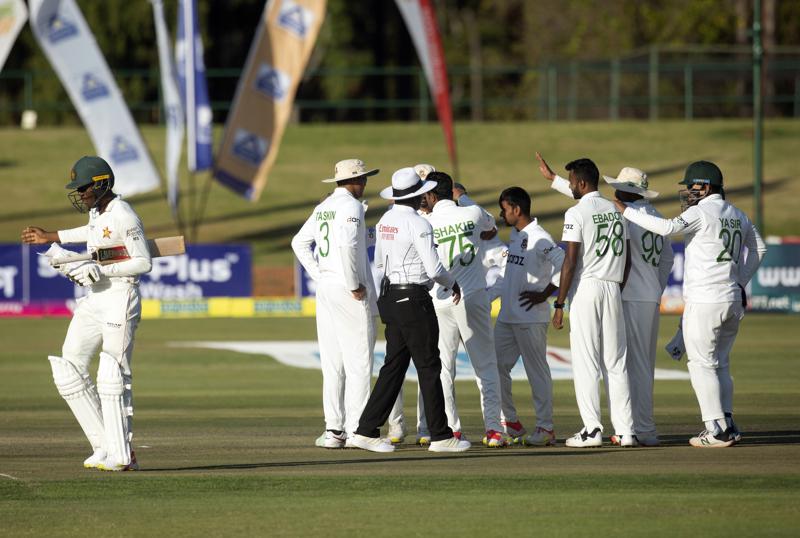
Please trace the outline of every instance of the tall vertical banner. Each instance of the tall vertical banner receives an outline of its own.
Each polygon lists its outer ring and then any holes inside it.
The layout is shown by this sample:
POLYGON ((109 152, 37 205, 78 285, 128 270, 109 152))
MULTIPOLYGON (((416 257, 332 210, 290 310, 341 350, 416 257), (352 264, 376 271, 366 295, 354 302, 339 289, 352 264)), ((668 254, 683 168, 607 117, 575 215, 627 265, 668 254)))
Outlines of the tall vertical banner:
POLYGON ((434 10, 430 0, 395 0, 402 15, 412 39, 424 71, 432 97, 436 105, 438 116, 443 129, 452 166, 457 170, 457 156, 446 64, 441 38, 434 10))
POLYGON ((178 170, 181 154, 181 148, 184 132, 184 117, 182 105, 177 83, 175 67, 171 52, 172 48, 164 16, 162 0, 150 0, 153 8, 154 21, 156 30, 162 92, 167 122, 166 150, 167 192, 168 201, 174 217, 178 214, 179 193, 178 170))
POLYGON ((126 196, 151 190, 159 187, 160 177, 108 66, 80 10, 74 0, 30 0, 31 23, 34 35, 49 61, 59 77, 88 132, 98 154, 110 163, 115 173, 115 192, 126 196))
POLYGON ((189 170, 193 172, 212 168, 212 113, 209 101, 203 56, 203 49, 197 14, 197 0, 180 0, 178 10, 178 21, 176 43, 176 59, 178 79, 186 117, 187 132, 187 158, 189 170))
POLYGON ((0 0, 0 70, 1 70, 14 43, 18 34, 25 23, 27 19, 27 10, 25 4, 22 0, 0 0))
POLYGON ((313 48, 325 15, 326 0, 269 0, 265 7, 241 77, 238 84, 233 106, 228 116, 222 144, 217 157, 214 176, 220 183, 251 200, 257 200, 266 184, 269 171, 274 163, 284 131, 289 119, 295 94, 313 48))

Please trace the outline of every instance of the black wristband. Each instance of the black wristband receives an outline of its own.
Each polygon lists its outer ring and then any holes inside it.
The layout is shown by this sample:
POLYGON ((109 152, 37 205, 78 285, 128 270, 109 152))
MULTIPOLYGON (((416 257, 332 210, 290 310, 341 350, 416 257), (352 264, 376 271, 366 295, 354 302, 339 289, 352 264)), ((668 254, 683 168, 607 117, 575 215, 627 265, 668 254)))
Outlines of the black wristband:
POLYGON ((564 308, 566 303, 562 303, 554 302, 553 306, 557 309, 562 309, 564 308))

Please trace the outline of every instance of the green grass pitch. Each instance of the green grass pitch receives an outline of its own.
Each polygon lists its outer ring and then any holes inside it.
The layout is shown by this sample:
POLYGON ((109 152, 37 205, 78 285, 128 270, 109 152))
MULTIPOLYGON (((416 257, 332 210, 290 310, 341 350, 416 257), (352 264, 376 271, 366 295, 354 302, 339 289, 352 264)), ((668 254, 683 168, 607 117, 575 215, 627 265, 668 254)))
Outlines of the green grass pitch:
MULTIPOLYGON (((580 427, 571 381, 557 381, 554 388, 558 447, 489 449, 479 446, 462 455, 435 455, 407 443, 390 456, 354 450, 329 451, 312 446, 322 429, 321 372, 286 367, 269 358, 218 351, 168 347, 168 342, 192 340, 314 339, 314 320, 300 319, 144 321, 139 329, 134 360, 136 447, 141 472, 110 474, 82 469, 81 462, 88 454, 87 444, 52 382, 46 355, 58 354, 67 323, 64 319, 0 320, 0 535, 7 536, 310 536, 411 536, 456 534, 466 536, 571 536, 604 534, 650 536, 713 536, 796 535, 800 497, 800 429, 797 424, 800 390, 796 352, 797 318, 749 314, 743 322, 732 358, 737 419, 746 436, 741 445, 725 450, 693 449, 685 441, 700 429, 697 405, 688 381, 657 381, 655 413, 665 446, 647 449, 566 449, 562 440, 580 427)), ((457 387, 464 430, 472 440, 480 439, 481 425, 477 390, 472 380, 462 380, 457 387)), ((532 422, 532 409, 526 382, 514 383, 523 422, 532 422)), ((660 346, 672 335, 677 319, 666 316, 661 323, 660 346)), ((568 333, 550 330, 550 343, 566 346, 568 333)), ((685 368, 660 352, 658 367, 685 368)), ((406 412, 412 417, 414 398, 407 397, 406 412)))

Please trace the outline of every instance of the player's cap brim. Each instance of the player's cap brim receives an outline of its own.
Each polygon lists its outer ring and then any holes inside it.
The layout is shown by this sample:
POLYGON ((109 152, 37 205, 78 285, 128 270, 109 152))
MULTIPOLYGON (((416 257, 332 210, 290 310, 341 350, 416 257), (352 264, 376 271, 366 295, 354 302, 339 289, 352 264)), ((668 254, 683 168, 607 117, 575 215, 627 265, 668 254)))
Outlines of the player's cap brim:
POLYGON ((424 181, 421 187, 415 191, 411 193, 400 196, 394 196, 394 191, 391 186, 384 189, 380 192, 380 197, 389 200, 401 200, 413 198, 421 195, 430 191, 436 187, 438 183, 435 181, 424 181))

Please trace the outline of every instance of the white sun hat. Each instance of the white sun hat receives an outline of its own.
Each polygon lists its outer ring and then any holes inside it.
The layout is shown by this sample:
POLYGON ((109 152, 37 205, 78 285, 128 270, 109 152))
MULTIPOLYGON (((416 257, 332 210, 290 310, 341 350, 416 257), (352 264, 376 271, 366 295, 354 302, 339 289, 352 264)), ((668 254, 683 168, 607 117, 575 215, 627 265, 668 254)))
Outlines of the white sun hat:
POLYGON ((428 174, 437 170, 430 164, 418 164, 413 167, 413 169, 422 180, 425 180, 428 174))
POLYGON ((631 167, 625 167, 620 172, 617 178, 608 177, 604 175, 603 177, 606 182, 616 190, 640 195, 644 198, 649 199, 656 198, 660 194, 655 191, 648 190, 649 184, 646 173, 639 169, 631 167))
POLYGON ((334 170, 334 177, 322 180, 322 182, 329 183, 347 180, 363 176, 371 176, 378 173, 380 169, 367 170, 365 163, 359 159, 345 159, 336 163, 334 170))
POLYGON ((402 200, 417 197, 435 188, 437 184, 435 181, 423 181, 413 168, 407 167, 397 170, 392 176, 392 185, 384 189, 380 192, 380 196, 385 199, 392 200, 402 200))

